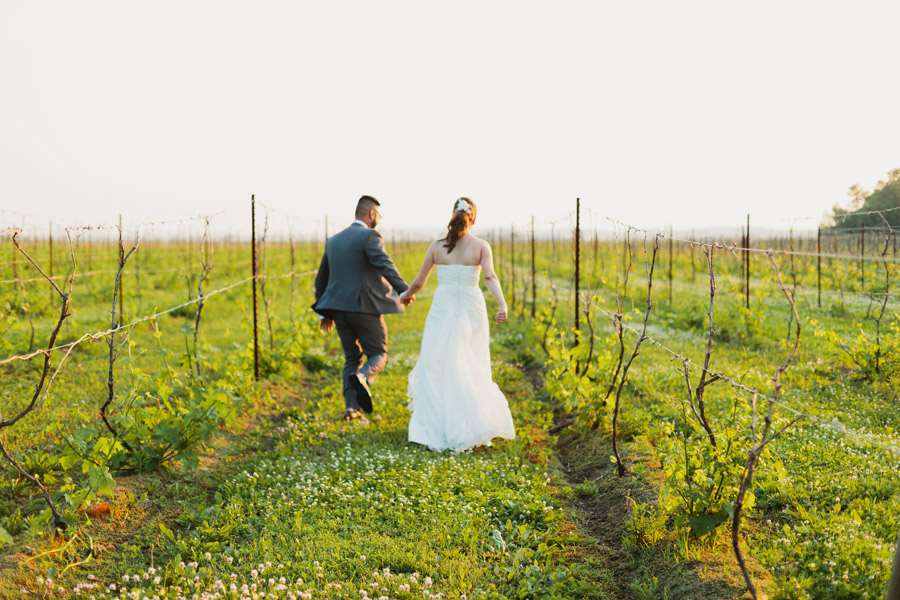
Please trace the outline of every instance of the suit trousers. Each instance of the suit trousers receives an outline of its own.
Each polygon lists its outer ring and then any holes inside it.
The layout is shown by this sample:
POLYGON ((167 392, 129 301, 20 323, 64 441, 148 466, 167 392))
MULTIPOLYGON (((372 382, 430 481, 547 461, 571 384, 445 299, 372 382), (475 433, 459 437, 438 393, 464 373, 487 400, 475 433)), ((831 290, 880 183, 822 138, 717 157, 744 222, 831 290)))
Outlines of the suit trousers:
POLYGON ((383 315, 378 314, 332 311, 332 316, 345 354, 345 365, 343 371, 343 392, 346 409, 359 409, 355 390, 350 383, 350 377, 357 373, 364 376, 371 385, 387 363, 388 339, 387 329, 383 315), (363 354, 367 359, 363 365, 363 354))

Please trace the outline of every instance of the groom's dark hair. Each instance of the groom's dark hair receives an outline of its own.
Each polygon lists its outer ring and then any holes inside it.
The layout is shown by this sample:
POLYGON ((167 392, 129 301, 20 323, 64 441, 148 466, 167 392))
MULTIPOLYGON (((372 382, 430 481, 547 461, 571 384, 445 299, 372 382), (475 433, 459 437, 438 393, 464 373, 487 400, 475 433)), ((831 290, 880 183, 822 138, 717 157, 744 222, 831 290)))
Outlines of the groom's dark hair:
POLYGON ((366 195, 362 195, 358 201, 355 213, 356 217, 363 217, 373 208, 380 206, 380 202, 372 196, 366 195))

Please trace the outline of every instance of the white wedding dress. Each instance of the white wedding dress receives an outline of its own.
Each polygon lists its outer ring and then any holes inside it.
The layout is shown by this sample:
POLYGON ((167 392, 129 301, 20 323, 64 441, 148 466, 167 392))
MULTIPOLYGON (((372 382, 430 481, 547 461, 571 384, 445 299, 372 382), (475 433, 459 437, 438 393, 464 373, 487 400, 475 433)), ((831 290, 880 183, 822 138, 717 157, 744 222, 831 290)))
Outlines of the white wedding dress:
POLYGON ((488 317, 484 297, 479 284, 481 266, 453 265, 437 265, 438 284, 426 322, 418 362, 409 375, 408 392, 411 415, 409 426, 409 441, 425 445, 434 450, 466 450, 481 445, 489 445, 494 437, 514 439, 515 431, 507 400, 492 379, 490 358, 488 317))

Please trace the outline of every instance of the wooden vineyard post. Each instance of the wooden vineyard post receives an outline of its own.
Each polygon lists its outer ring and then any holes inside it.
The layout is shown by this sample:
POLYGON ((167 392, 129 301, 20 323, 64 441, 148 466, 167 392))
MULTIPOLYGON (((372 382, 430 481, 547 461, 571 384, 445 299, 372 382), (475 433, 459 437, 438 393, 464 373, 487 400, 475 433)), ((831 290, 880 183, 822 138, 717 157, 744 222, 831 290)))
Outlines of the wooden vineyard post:
POLYGON ((516 304, 516 283, 515 260, 515 235, 514 226, 511 225, 510 232, 510 267, 511 295, 510 310, 513 311, 516 304))
MULTIPOLYGON (((122 214, 119 215, 118 236, 118 266, 120 270, 122 270, 125 262, 125 256, 123 242, 122 219, 122 214)), ((119 324, 121 325, 125 323, 124 316, 124 287, 123 283, 124 277, 124 271, 120 277, 119 292, 119 324)))
MULTIPOLYGON (((256 247, 255 220, 255 195, 251 195, 251 244, 252 266, 252 301, 253 323, 254 363, 254 377, 255 381, 259 381, 259 355, 258 332, 257 290, 258 265, 256 247)), ((326 218, 326 233, 327 231, 327 216, 326 218)))
POLYGON ((12 279, 18 279, 17 258, 16 248, 14 242, 11 246, 12 254, 10 261, 12 268, 12 279))
MULTIPOLYGON (((54 264, 53 241, 53 228, 52 221, 50 221, 48 234, 49 250, 49 276, 52 281, 54 274, 54 264)), ((51 286, 49 290, 50 294, 50 305, 52 306, 53 301, 55 298, 55 289, 51 286)))
MULTIPOLYGON (((296 284, 295 254, 295 250, 293 237, 289 221, 288 231, 290 258, 290 272, 291 276, 290 281, 290 291, 289 314, 290 321, 293 325, 294 321, 293 302, 296 284)), ((392 241, 392 252, 394 246, 392 241)))
POLYGON ((668 270, 668 304, 671 305, 672 301, 673 266, 673 226, 670 225, 668 244, 669 257, 668 270))
MULTIPOLYGON (((535 252, 535 239, 534 216, 532 216, 531 223, 531 238, 530 242, 531 248, 531 282, 532 294, 531 317, 534 318, 536 309, 536 275, 535 252)), ((896 248, 896 237, 895 239, 895 250, 896 248)))
POLYGON ((576 217, 575 240, 575 267, 574 282, 575 286, 574 309, 574 331, 576 332, 575 341, 576 347, 578 343, 577 331, 580 331, 579 317, 580 301, 580 243, 581 239, 580 220, 580 198, 576 198, 576 217))
POLYGON ((750 267, 750 253, 749 248, 751 247, 750 238, 750 215, 747 213, 746 232, 746 243, 745 248, 747 248, 744 253, 745 277, 745 308, 750 309, 750 280, 751 276, 750 267))
POLYGON ((860 291, 865 291, 865 262, 864 258, 865 252, 865 224, 863 223, 861 227, 860 244, 860 264, 861 282, 862 290, 860 291))
MULTIPOLYGON (((740 293, 743 300, 747 284, 746 269, 746 262, 745 258, 746 252, 741 253, 740 293)), ((749 246, 748 241, 748 237, 746 232, 746 228, 742 225, 741 247, 746 248, 749 246)))
POLYGON ((819 226, 817 230, 817 242, 816 246, 817 262, 817 303, 819 308, 821 308, 821 226, 819 226))
POLYGON ((136 252, 134 257, 135 259, 136 288, 138 300, 138 313, 142 312, 142 293, 140 275, 140 252, 136 252))

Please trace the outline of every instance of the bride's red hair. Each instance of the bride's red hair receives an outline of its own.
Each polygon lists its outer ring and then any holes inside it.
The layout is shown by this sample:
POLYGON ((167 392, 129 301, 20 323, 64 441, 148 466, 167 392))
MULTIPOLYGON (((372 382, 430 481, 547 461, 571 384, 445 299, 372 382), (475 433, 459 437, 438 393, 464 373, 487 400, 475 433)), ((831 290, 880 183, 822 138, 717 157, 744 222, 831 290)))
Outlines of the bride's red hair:
POLYGON ((444 245, 448 250, 448 254, 452 252, 460 238, 466 233, 476 219, 477 209, 473 201, 466 197, 462 197, 455 201, 453 215, 447 227, 448 233, 444 240, 446 243, 444 245), (466 204, 467 208, 462 207, 462 203, 466 204))

